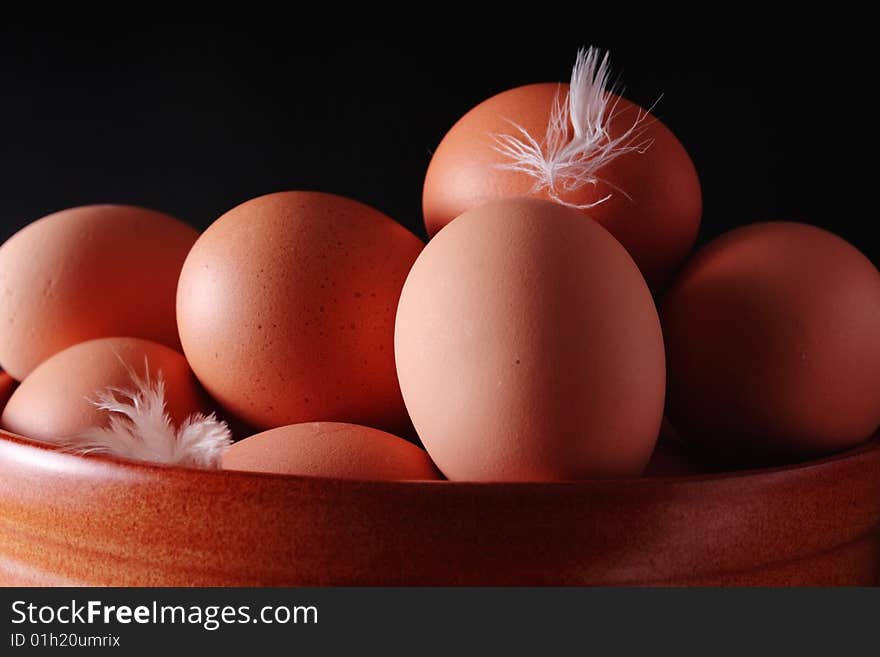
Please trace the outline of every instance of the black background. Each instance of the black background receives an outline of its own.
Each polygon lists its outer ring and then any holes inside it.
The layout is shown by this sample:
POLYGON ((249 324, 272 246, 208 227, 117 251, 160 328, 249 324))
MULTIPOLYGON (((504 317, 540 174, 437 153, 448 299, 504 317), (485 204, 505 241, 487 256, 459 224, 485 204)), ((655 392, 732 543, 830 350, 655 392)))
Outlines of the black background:
POLYGON ((0 184, 1 241, 38 216, 70 206, 100 202, 134 203, 166 211, 202 228, 233 206, 256 195, 286 189, 318 189, 357 198, 379 208, 423 236, 420 188, 431 152, 448 128, 470 107, 500 90, 531 82, 567 79, 578 46, 591 44, 610 49, 615 72, 621 75, 627 97, 647 106, 663 94, 656 111, 690 151, 702 179, 705 206, 701 242, 735 225, 770 219, 798 220, 825 226, 857 245, 877 263, 880 253, 854 203, 858 191, 850 181, 854 112, 845 38, 832 28, 638 24, 564 16, 562 28, 535 19, 535 25, 461 27, 464 23, 422 21, 403 31, 369 22, 366 17, 304 16, 293 25, 272 15, 240 20, 185 22, 108 16, 95 17, 86 28, 59 21, 38 26, 7 20, 0 29, 0 184))

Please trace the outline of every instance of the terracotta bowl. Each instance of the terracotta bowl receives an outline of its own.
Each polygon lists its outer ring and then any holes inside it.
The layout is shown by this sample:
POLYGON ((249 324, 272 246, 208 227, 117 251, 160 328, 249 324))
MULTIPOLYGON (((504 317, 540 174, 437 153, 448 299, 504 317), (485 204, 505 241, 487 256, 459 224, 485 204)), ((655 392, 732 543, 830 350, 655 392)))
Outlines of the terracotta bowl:
POLYGON ((74 457, 0 431, 0 583, 8 585, 853 585, 880 584, 880 439, 838 457, 789 467, 715 475, 549 484, 474 484, 439 482, 365 482, 159 467, 103 457, 74 457))

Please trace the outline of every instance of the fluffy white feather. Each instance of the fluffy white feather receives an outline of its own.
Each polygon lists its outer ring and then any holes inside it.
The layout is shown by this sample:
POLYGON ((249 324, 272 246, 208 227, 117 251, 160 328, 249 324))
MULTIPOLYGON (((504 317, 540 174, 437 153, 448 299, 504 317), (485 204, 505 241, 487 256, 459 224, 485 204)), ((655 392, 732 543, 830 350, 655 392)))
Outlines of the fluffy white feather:
POLYGON ((581 209, 594 207, 608 200, 611 193, 590 203, 579 205, 562 200, 561 194, 603 182, 625 196, 625 191, 598 177, 598 172, 610 162, 627 153, 644 153, 652 144, 652 139, 643 139, 649 112, 638 109, 629 128, 615 137, 610 136, 609 123, 624 111, 618 112, 619 97, 614 86, 609 84, 610 74, 609 55, 593 47, 579 50, 572 71, 569 90, 563 99, 557 92, 543 141, 530 134, 520 125, 512 121, 513 134, 493 134, 495 150, 510 160, 497 166, 524 173, 536 179, 531 193, 546 191, 557 202, 581 209))
POLYGON ((219 468, 221 456, 231 444, 231 433, 225 422, 218 420, 214 415, 192 414, 176 430, 166 410, 165 383, 161 371, 152 379, 145 359, 145 374, 143 378, 128 367, 133 389, 110 387, 97 393, 91 403, 110 414, 106 426, 91 428, 62 442, 66 451, 83 454, 99 453, 148 462, 207 468, 219 468))

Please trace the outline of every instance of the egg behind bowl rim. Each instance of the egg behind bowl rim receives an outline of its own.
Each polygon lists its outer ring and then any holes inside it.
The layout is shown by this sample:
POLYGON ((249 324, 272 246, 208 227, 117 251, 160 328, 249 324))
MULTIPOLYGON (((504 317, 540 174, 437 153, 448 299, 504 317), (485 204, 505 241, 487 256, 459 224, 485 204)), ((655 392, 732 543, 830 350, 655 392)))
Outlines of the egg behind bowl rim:
POLYGON ((29 438, 51 442, 73 436, 93 427, 105 426, 109 419, 108 413, 97 409, 92 400, 109 387, 131 390, 135 387, 130 372, 142 377, 148 372, 154 382, 160 371, 165 382, 166 409, 176 427, 193 413, 208 413, 212 410, 210 401, 205 395, 181 353, 161 344, 137 338, 116 337, 91 340, 68 347, 40 364, 14 391, 0 414, 0 425, 5 430, 29 438))
POLYGON ((250 436, 233 444, 223 455, 222 466, 224 470, 275 475, 365 481, 435 481, 442 478, 425 450, 399 437, 371 427, 337 422, 310 422, 280 427, 250 436))
POLYGON ((819 227, 792 221, 757 222, 730 230, 701 248, 681 272, 660 305, 666 340, 669 384, 668 413, 683 439, 726 467, 758 467, 815 458, 845 450, 870 439, 880 427, 880 274, 864 254, 841 238, 819 227))

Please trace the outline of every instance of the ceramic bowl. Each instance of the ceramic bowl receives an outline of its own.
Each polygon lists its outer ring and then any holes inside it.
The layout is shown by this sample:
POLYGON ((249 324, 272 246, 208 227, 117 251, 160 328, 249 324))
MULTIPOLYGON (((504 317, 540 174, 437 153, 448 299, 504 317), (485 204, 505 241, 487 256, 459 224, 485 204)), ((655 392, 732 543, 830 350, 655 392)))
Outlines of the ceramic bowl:
POLYGON ((795 467, 718 476, 547 484, 378 483, 169 468, 134 464, 103 457, 80 457, 59 453, 7 434, 0 436, 0 584, 15 585, 673 585, 877 585, 880 572, 880 445, 878 441, 842 456, 795 467))
MULTIPOLYGON (((0 431, 0 583, 8 585, 678 585, 871 585, 880 583, 880 439, 836 457, 789 467, 723 474, 541 484, 478 484, 439 482, 370 482, 163 467, 105 457, 68 455, 0 431)), ((13 385, 0 374, 0 408, 13 385)))

